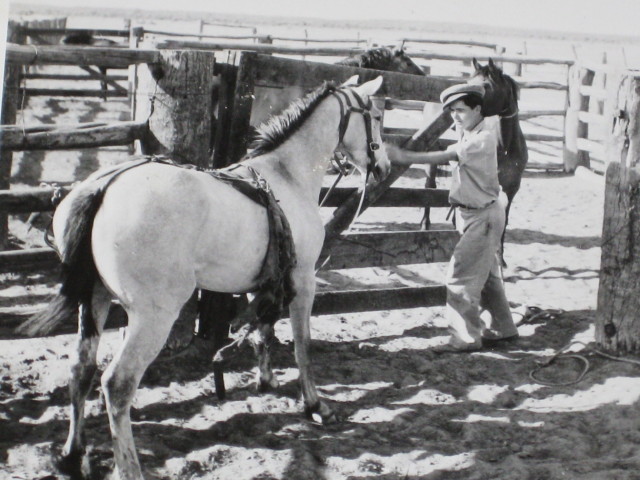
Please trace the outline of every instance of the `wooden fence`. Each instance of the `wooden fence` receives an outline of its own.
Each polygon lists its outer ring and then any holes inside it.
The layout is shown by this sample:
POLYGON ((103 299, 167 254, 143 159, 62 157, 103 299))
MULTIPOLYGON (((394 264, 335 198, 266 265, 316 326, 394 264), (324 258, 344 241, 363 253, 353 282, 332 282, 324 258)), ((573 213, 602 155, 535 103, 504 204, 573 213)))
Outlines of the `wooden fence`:
MULTIPOLYGON (((236 72, 235 88, 229 91, 233 98, 226 103, 233 106, 231 121, 217 128, 228 126, 229 131, 218 137, 231 139, 226 156, 236 161, 242 154, 248 140, 251 91, 257 82, 275 85, 290 84, 314 86, 326 79, 342 81, 357 73, 364 81, 381 74, 385 77, 385 95, 393 98, 393 109, 403 100, 436 101, 440 91, 453 82, 448 80, 287 59, 246 52, 242 56, 236 72)), ((440 262, 448 260, 457 239, 456 231, 373 232, 341 234, 353 217, 359 196, 351 189, 338 188, 327 205, 337 207, 327 229, 326 255, 331 247, 332 257, 325 267, 335 269, 408 263, 440 262)), ((108 125, 98 123, 70 126, 2 127, 2 149, 8 151, 31 149, 91 148, 103 145, 125 145, 135 139, 143 141, 150 129, 150 122, 134 121, 108 125)), ((314 309, 315 314, 391 309, 444 304, 444 286, 434 286, 357 291, 336 291, 319 293, 314 309)), ((446 191, 427 192, 423 189, 388 189, 405 169, 395 170, 387 184, 371 191, 364 204, 364 208, 375 202, 376 206, 423 206, 429 201, 434 208, 448 206, 446 191)), ((24 47, 9 45, 7 58, 10 63, 58 64, 93 61, 94 49, 89 52, 82 48, 66 47, 63 54, 53 47, 44 48, 37 56, 29 55, 24 47)), ((9 213, 50 210, 53 190, 39 188, 16 192, 10 190, 0 191, 0 209, 9 213)), ((14 271, 24 268, 49 267, 57 263, 53 250, 43 248, 0 253, 0 271, 14 271)), ((119 48, 100 52, 111 64, 140 63, 160 64, 166 56, 180 56, 178 51, 169 52, 132 49, 122 52, 119 48)), ((451 119, 446 114, 412 141, 413 148, 430 148, 450 125, 451 119)), ((219 68, 233 72, 233 66, 226 65, 219 68)), ((153 132, 156 139, 162 136, 153 132)), ((189 71, 194 69, 192 60, 189 71)))
POLYGON ((579 166, 583 166, 601 173, 606 171, 608 160, 606 153, 606 138, 610 134, 609 128, 618 116, 624 106, 618 105, 618 88, 623 78, 629 74, 626 70, 603 64, 597 65, 577 63, 570 68, 569 79, 569 89, 565 128, 565 142, 564 161, 566 170, 572 171, 579 166))
MULTIPOLYGON (((462 81, 459 77, 414 76, 277 57, 270 54, 329 56, 347 56, 363 48, 288 46, 259 43, 217 42, 165 40, 157 46, 206 52, 225 50, 244 51, 238 64, 215 62, 215 75, 219 77, 220 113, 212 142, 214 146, 213 166, 220 167, 238 159, 245 153, 250 129, 250 115, 255 85, 314 87, 326 79, 343 80, 358 72, 363 81, 381 74, 385 77, 385 109, 421 110, 426 102, 438 102, 438 95, 446 86, 462 81)), ((353 218, 359 200, 353 189, 339 188, 332 195, 327 206, 336 208, 327 226, 327 238, 323 258, 332 253, 326 268, 337 269, 447 261, 457 240, 456 231, 365 232, 342 234, 353 218)), ((2 127, 2 155, 19 150, 93 148, 104 145, 130 145, 133 140, 143 140, 149 129, 149 123, 139 120, 108 125, 95 123, 69 126, 2 127)), ((95 65, 113 68, 161 64, 164 55, 160 49, 137 48, 138 41, 145 32, 140 28, 127 31, 133 48, 116 48, 37 46, 7 44, 7 65, 95 65)), ((378 290, 325 292, 318 295, 314 310, 315 314, 394 309, 443 304, 445 296, 443 285, 378 290)), ((394 168, 389 178, 368 193, 363 207, 448 207, 447 190, 401 189, 390 187, 406 170, 394 168)), ((440 115, 429 126, 418 132, 408 129, 384 128, 385 141, 404 144, 413 149, 433 149, 452 122, 447 115, 440 115)), ((491 53, 465 54, 448 54, 436 52, 410 52, 410 57, 425 60, 446 60, 471 63, 472 58, 521 65, 554 64, 575 72, 571 61, 491 53)), ((0 212, 18 213, 51 210, 52 189, 32 189, 18 192, 8 191, 8 185, 0 193, 0 212)), ((0 272, 55 265, 57 260, 53 251, 44 248, 0 253, 0 272)), ((517 79, 522 88, 540 88, 573 92, 573 73, 568 76, 568 85, 517 79)), ((542 115, 564 115, 564 109, 521 112, 521 119, 542 115)), ((527 140, 563 142, 563 135, 529 135, 527 140)), ((490 50, 500 50, 498 45, 478 45, 490 50)), ((130 88, 136 89, 138 76, 130 80, 130 88)), ((131 91, 132 103, 137 96, 131 91)), ((577 105, 569 99, 568 106, 577 105)), ((591 93, 582 89, 581 94, 591 93)))

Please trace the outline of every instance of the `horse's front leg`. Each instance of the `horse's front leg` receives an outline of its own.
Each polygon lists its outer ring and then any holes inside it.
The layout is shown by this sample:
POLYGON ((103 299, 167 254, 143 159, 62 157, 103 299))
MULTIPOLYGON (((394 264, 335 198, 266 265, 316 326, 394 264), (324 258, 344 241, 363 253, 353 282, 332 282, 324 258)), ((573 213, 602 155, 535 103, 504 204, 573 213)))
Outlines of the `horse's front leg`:
POLYGON ((309 321, 315 293, 315 275, 313 269, 307 272, 298 272, 295 276, 296 295, 290 305, 290 318, 295 346, 295 357, 299 370, 299 380, 303 395, 305 407, 305 413, 310 419, 314 414, 319 414, 324 424, 337 421, 336 416, 332 409, 319 398, 310 367, 310 326, 309 321))

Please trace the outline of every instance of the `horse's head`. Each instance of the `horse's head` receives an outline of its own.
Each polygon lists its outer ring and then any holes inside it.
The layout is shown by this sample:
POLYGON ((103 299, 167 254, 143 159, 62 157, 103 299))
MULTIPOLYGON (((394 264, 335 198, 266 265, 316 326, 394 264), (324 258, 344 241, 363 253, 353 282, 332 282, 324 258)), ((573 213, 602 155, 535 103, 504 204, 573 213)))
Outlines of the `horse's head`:
POLYGON ((489 59, 488 64, 483 66, 474 57, 473 62, 475 72, 469 80, 468 83, 484 85, 485 91, 482 109, 483 116, 489 116, 498 115, 504 117, 513 116, 518 110, 518 95, 519 89, 517 83, 496 66, 492 59, 489 59))
MULTIPOLYGON (((384 180, 390 171, 390 163, 382 143, 381 130, 382 113, 370 98, 380 89, 384 78, 380 76, 375 79, 358 86, 350 86, 349 81, 334 93, 340 104, 341 117, 339 129, 339 142, 338 149, 348 154, 349 161, 362 173, 371 172, 377 181, 384 180)), ((355 79, 352 76, 351 82, 355 79)))
POLYGON ((338 65, 357 66, 363 68, 394 72, 411 74, 424 76, 425 74, 421 67, 414 63, 401 47, 392 47, 384 46, 370 49, 337 62, 338 65))
POLYGON ((396 47, 391 50, 392 55, 388 71, 418 75, 424 76, 425 74, 421 67, 414 63, 412 59, 407 55, 402 47, 396 47))

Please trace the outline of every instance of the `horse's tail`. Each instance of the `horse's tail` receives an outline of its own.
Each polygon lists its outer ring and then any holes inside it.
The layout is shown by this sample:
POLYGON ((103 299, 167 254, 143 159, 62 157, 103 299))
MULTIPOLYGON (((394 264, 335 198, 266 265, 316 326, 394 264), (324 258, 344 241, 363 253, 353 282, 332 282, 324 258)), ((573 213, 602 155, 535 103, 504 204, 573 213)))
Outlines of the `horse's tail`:
POLYGON ((48 334, 61 324, 71 321, 72 317, 76 316, 80 305, 85 307, 86 313, 81 316, 83 334, 90 336, 97 335, 97 328, 91 312, 91 300, 94 286, 98 276, 92 253, 91 234, 93 227, 94 218, 103 200, 105 188, 98 186, 85 188, 72 200, 62 238, 61 269, 61 285, 58 292, 44 311, 33 316, 24 322, 17 330, 21 333, 31 336, 48 334))

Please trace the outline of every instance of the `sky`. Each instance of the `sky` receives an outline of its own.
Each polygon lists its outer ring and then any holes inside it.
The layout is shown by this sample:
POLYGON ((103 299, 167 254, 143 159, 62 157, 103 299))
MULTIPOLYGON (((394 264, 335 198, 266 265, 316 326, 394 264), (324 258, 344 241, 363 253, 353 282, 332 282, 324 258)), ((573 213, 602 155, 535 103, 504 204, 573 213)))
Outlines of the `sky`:
POLYGON ((74 6, 128 8, 159 10, 202 11, 216 13, 272 15, 279 16, 306 17, 353 20, 360 19, 418 20, 476 24, 483 25, 600 34, 616 34, 640 36, 640 0, 420 0, 205 0, 0 0, 0 4, 10 1, 17 4, 23 3, 53 6, 74 6))

